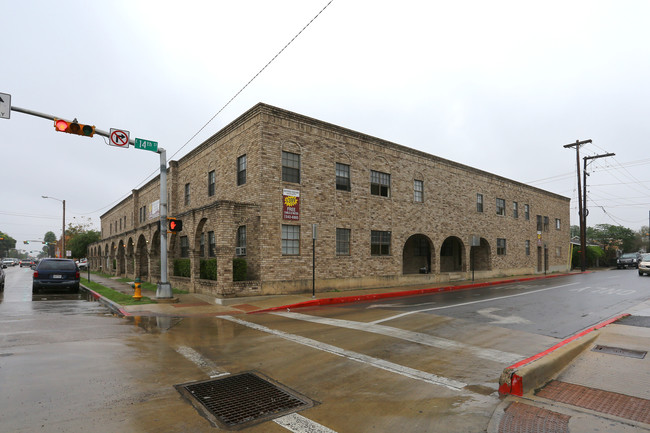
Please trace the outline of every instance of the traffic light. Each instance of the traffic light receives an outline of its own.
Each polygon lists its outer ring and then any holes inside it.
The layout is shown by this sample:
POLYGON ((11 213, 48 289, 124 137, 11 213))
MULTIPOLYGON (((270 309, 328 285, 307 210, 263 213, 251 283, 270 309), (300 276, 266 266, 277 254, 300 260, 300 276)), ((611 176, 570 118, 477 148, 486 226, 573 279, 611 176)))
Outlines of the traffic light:
POLYGON ((24 242, 24 244, 28 244, 31 242, 27 240, 22 242, 24 242))
POLYGON ((182 231, 182 220, 177 219, 173 218, 168 218, 168 228, 169 232, 174 233, 181 231, 182 231))
POLYGON ((76 120, 72 122, 67 121, 62 119, 55 119, 54 124, 56 130, 62 132, 84 136, 92 137, 95 132, 95 126, 79 124, 76 120))

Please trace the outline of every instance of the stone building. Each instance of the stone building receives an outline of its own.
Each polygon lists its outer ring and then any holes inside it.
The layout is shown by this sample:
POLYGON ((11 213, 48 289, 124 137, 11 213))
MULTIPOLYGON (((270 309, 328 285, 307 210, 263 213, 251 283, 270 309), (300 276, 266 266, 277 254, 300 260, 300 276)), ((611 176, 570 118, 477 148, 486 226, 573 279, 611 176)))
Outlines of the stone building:
MULTIPOLYGON (((178 161, 170 161, 168 171, 168 216, 183 220, 183 231, 168 235, 169 279, 173 287, 216 296, 244 296, 261 294, 311 292, 313 276, 317 291, 408 285, 510 275, 568 271, 570 250, 569 219, 570 199, 480 170, 318 120, 259 103, 178 161), (313 225, 317 225, 317 240, 312 239, 313 225)), ((160 277, 159 182, 157 177, 101 216, 101 240, 89 248, 90 265, 114 274, 156 282, 160 277)))

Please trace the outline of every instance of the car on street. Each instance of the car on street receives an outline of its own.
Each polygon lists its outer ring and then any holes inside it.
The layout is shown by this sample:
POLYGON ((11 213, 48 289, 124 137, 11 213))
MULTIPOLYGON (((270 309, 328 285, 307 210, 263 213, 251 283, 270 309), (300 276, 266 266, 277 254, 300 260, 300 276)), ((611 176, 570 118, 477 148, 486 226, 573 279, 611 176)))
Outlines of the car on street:
POLYGON ((625 253, 620 256, 617 260, 617 268, 619 269, 631 267, 637 268, 638 264, 638 257, 637 253, 625 253))
POLYGON ((7 267, 7 265, 3 262, 0 266, 0 292, 2 292, 4 291, 5 281, 5 274, 4 269, 8 268, 7 267))
POLYGON ((20 262, 20 267, 31 267, 34 263, 32 259, 21 259, 20 262))
POLYGON ((10 266, 14 266, 14 262, 12 258, 6 258, 2 260, 2 265, 6 267, 10 266))
POLYGON ((79 292, 80 276, 79 269, 74 261, 70 259, 44 258, 36 266, 33 275, 32 293, 36 294, 43 290, 47 290, 51 289, 58 290, 68 290, 74 292, 79 292))
POLYGON ((81 270, 83 270, 87 269, 88 266, 87 259, 82 259, 76 262, 78 266, 81 270))
POLYGON ((638 263, 638 272, 639 276, 646 274, 650 275, 650 254, 643 254, 640 259, 638 263))

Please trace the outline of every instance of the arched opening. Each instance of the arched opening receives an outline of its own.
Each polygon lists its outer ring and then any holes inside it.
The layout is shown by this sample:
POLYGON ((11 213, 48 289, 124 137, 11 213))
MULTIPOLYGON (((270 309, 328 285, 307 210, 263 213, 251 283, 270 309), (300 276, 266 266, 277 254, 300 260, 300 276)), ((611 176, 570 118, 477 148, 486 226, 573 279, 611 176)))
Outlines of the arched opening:
POLYGON ((488 271, 492 269, 491 262, 490 245, 486 239, 480 238, 480 246, 472 246, 470 250, 470 266, 472 270, 477 271, 488 271))
POLYGON ((402 255, 403 265, 403 274, 407 274, 430 273, 432 268, 432 253, 433 248, 431 240, 427 236, 420 234, 415 234, 408 238, 404 246, 402 255))
POLYGON ((440 272, 463 272, 465 269, 465 250, 462 242, 458 237, 447 237, 443 243, 440 252, 440 272))
POLYGON ((140 235, 137 242, 136 249, 136 277, 140 276, 139 277, 145 281, 149 281, 149 256, 147 248, 147 244, 146 239, 144 235, 140 235))

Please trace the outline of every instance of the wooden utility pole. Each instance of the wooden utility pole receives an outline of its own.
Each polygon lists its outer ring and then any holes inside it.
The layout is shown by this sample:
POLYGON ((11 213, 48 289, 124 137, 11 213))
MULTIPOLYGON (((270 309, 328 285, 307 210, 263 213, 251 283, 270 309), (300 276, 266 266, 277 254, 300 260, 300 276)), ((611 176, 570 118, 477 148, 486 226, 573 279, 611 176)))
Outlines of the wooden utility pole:
POLYGON ((591 139, 580 141, 578 140, 574 143, 564 145, 564 148, 568 148, 575 147, 576 151, 577 172, 578 190, 578 206, 580 230, 581 256, 581 271, 586 272, 586 231, 584 213, 583 211, 581 179, 580 172, 580 162, 579 149, 581 145, 591 143, 591 139))

